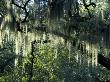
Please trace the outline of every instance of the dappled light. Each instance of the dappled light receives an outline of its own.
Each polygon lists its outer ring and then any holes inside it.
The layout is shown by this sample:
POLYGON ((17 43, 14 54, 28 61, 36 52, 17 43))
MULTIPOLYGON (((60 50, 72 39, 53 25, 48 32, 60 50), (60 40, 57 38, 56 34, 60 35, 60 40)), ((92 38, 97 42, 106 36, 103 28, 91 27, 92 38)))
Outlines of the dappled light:
POLYGON ((1 0, 0 3, 0 82, 109 82, 110 80, 110 43, 110 4, 109 0, 1 0))

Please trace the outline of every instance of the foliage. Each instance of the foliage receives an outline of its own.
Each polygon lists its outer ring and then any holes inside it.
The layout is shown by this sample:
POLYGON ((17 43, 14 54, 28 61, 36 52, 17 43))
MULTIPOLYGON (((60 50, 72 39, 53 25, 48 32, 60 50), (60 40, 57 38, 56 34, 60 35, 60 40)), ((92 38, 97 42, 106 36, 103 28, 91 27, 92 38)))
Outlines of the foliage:
POLYGON ((83 0, 8 0, 0 0, 0 28, 1 26, 0 33, 0 81, 3 82, 74 82, 95 82, 106 81, 110 79, 110 75, 108 70, 102 66, 97 62, 97 57, 98 53, 102 53, 105 57, 109 57, 109 50, 110 46, 109 43, 110 39, 109 35, 110 29, 109 31, 110 24, 109 12, 110 14, 109 6, 109 2, 105 1, 106 0, 101 1, 83 0))

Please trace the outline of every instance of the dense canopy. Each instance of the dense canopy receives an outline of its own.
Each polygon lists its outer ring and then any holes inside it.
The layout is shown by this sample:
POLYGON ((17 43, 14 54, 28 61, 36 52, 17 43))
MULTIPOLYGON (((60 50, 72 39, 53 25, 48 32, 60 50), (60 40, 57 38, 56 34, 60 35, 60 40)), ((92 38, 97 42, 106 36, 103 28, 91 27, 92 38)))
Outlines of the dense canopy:
POLYGON ((110 1, 108 0, 0 0, 0 82, 109 82, 110 80, 110 42, 110 1))

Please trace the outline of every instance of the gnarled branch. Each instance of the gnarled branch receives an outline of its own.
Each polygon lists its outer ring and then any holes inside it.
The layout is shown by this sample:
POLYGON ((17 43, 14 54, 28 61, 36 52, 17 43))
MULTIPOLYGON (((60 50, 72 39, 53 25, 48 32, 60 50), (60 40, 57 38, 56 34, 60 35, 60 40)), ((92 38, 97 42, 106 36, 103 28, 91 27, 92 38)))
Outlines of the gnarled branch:
POLYGON ((85 1, 86 0, 83 0, 83 3, 85 8, 88 12, 90 18, 92 18, 91 14, 88 7, 93 6, 95 9, 96 5, 96 4, 92 2, 91 1, 91 0, 90 1, 90 4, 87 5, 85 1))
POLYGON ((13 4, 21 9, 23 9, 24 10, 26 15, 25 14, 25 18, 22 20, 21 24, 22 23, 26 22, 28 15, 29 17, 29 13, 26 8, 26 7, 30 0, 27 0, 25 4, 23 5, 25 6, 21 6, 15 3, 14 0, 12 0, 12 4, 13 4))

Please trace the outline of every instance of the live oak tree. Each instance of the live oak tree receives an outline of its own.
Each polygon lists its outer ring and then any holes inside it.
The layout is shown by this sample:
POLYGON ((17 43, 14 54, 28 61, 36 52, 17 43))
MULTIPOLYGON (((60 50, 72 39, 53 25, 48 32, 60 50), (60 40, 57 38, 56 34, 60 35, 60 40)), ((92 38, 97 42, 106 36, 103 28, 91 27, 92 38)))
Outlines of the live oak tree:
POLYGON ((109 41, 109 31, 110 33, 109 26, 110 22, 109 17, 110 8, 109 7, 109 0, 98 1, 100 0, 93 1, 95 0, 1 0, 0 3, 0 50, 1 54, 0 59, 2 61, 0 64, 0 71, 1 75, 0 80, 10 82, 16 81, 25 82, 35 82, 33 81, 40 82, 66 82, 81 81, 85 81, 89 80, 90 82, 105 81, 109 80, 110 77, 109 72, 106 68, 110 69, 109 68, 109 60, 110 60, 108 55, 110 46, 109 41), (12 44, 9 48, 9 44, 12 42, 13 46, 12 44), (103 74, 107 72, 109 74, 103 74), (11 75, 7 74, 11 73, 11 75))

